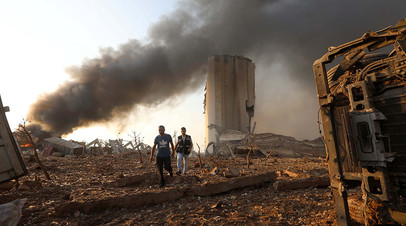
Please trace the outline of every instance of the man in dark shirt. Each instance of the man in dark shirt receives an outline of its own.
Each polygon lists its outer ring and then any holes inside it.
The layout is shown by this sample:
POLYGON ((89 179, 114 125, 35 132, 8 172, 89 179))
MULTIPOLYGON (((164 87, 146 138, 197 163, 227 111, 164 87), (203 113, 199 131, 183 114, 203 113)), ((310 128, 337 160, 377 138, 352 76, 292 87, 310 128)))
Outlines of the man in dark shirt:
POLYGON ((158 149, 156 157, 156 162, 157 168, 161 178, 160 184, 160 188, 161 187, 165 186, 165 182, 163 174, 163 168, 164 168, 168 171, 169 171, 171 177, 173 174, 171 164, 171 155, 173 158, 174 152, 174 146, 172 141, 172 137, 168 134, 165 134, 165 127, 161 125, 159 127, 159 135, 155 138, 153 147, 152 148, 151 152, 150 161, 152 162, 154 152, 157 145, 158 145, 158 149), (169 148, 169 144, 171 145, 171 149, 169 148))
POLYGON ((193 144, 191 136, 186 134, 186 128, 182 126, 181 131, 181 136, 178 137, 178 140, 175 146, 175 149, 177 153, 177 166, 178 168, 177 175, 181 175, 182 167, 182 161, 184 158, 184 163, 183 172, 185 176, 187 172, 188 161, 188 157, 193 147, 193 144))

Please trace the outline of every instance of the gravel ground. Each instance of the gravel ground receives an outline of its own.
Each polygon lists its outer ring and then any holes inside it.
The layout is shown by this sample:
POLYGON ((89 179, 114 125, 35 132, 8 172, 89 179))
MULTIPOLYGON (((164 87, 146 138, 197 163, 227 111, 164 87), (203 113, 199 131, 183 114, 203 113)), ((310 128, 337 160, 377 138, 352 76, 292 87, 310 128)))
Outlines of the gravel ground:
POLYGON ((223 182, 234 179, 221 175, 228 168, 237 169, 242 177, 262 174, 268 172, 274 172, 277 176, 276 180, 290 180, 312 176, 312 169, 327 173, 327 167, 322 157, 306 158, 285 158, 275 157, 267 158, 252 155, 248 166, 246 156, 201 158, 204 165, 201 169, 197 158, 191 158, 189 162, 190 168, 187 175, 167 177, 167 187, 159 188, 156 170, 152 163, 139 163, 138 154, 129 153, 103 156, 69 157, 41 157, 42 162, 48 169, 52 180, 46 180, 36 163, 24 157, 30 174, 19 179, 20 189, 11 188, 16 182, 3 183, 0 187, 0 199, 2 204, 18 198, 28 198, 22 210, 20 225, 142 225, 160 224, 235 225, 257 224, 280 225, 335 225, 335 215, 332 198, 329 188, 310 188, 282 191, 274 190, 273 181, 260 183, 210 196, 185 195, 175 198, 176 190, 187 189, 194 185, 202 185, 223 182), (152 204, 145 200, 146 205, 127 205, 124 197, 141 197, 147 192, 156 196, 158 201, 152 204), (96 204, 86 209, 80 208, 63 211, 58 207, 73 204, 96 204), (143 178, 135 184, 122 184, 137 176, 143 178), (160 202, 159 194, 164 197, 173 196, 173 200, 160 202), (212 172, 215 167, 220 171, 214 176, 212 172))

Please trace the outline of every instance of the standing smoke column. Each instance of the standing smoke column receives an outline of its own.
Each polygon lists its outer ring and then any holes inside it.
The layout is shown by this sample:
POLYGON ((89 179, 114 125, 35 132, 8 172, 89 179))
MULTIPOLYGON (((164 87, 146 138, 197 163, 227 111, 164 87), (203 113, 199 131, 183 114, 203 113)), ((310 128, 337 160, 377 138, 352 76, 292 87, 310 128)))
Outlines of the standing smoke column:
POLYGON ((205 105, 206 121, 206 144, 213 142, 215 143, 208 148, 208 153, 214 153, 214 148, 219 140, 219 136, 227 130, 236 130, 248 133, 250 132, 251 119, 254 115, 255 91, 255 65, 250 59, 239 56, 216 55, 209 58, 205 105))

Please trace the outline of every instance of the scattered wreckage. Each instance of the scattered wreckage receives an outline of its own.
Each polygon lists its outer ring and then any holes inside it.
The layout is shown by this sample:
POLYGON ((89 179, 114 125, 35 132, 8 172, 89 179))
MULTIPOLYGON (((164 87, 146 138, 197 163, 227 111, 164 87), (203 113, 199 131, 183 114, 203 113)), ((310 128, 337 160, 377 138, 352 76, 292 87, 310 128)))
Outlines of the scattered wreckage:
POLYGON ((150 146, 138 141, 134 146, 133 141, 125 141, 125 143, 123 139, 104 141, 97 138, 91 142, 87 143, 82 142, 68 141, 61 138, 51 137, 43 140, 42 145, 44 150, 42 154, 46 156, 51 155, 55 155, 52 153, 56 153, 61 156, 70 155, 87 155, 96 156, 108 154, 115 154, 133 152, 137 151, 140 153, 145 153, 150 150, 150 146))
POLYGON ((363 192, 365 204, 370 200, 374 200, 383 205, 393 220, 402 224, 406 223, 406 131, 406 19, 402 19, 395 25, 376 32, 369 31, 360 38, 337 47, 330 47, 327 53, 321 58, 314 62, 313 67, 320 109, 321 118, 328 161, 332 192, 334 198, 338 225, 347 225, 351 222, 347 199, 347 190, 355 185, 360 186, 363 192), (327 71, 326 66, 341 55, 342 59, 339 64, 327 71), (386 51, 393 44, 393 49, 387 53, 386 51), (366 48, 373 54, 366 54, 366 48))

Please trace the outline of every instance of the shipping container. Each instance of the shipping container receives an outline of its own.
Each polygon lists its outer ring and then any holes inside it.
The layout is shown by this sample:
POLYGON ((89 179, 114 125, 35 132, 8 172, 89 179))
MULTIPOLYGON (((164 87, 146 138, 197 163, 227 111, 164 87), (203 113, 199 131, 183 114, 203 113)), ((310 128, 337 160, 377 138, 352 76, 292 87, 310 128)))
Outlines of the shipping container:
POLYGON ((8 123, 5 113, 5 108, 3 105, 1 98, 0 99, 0 183, 13 179, 15 179, 19 177, 27 174, 27 170, 24 163, 18 146, 15 140, 8 123))

